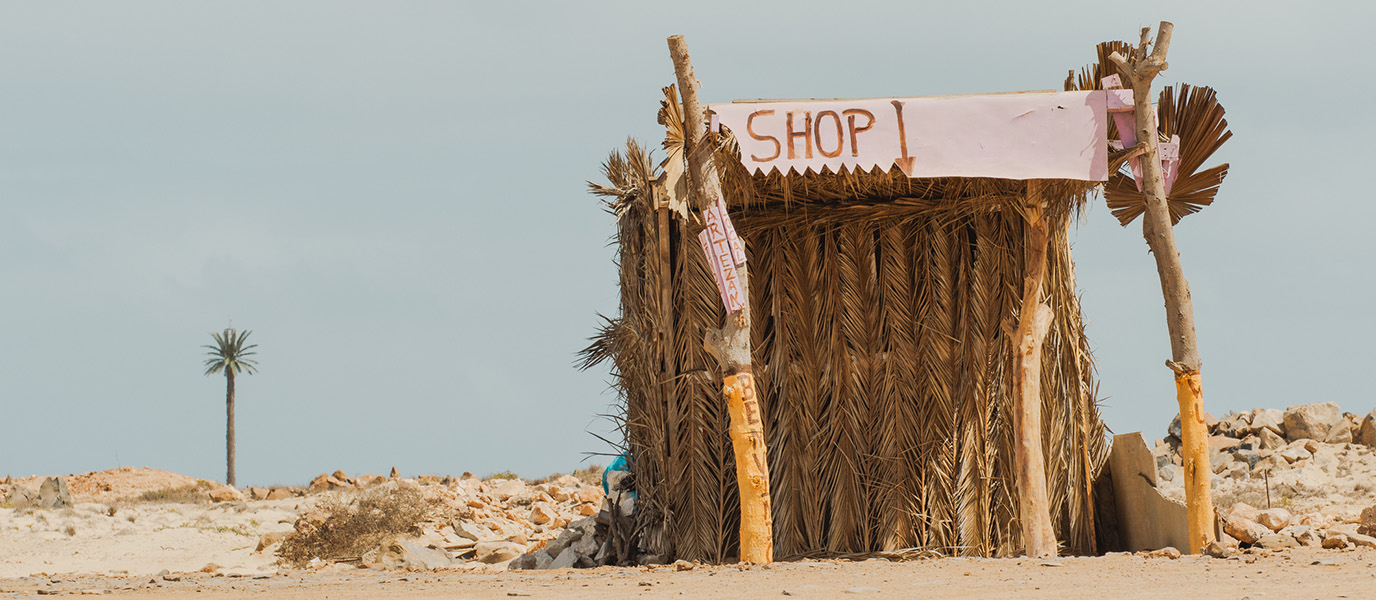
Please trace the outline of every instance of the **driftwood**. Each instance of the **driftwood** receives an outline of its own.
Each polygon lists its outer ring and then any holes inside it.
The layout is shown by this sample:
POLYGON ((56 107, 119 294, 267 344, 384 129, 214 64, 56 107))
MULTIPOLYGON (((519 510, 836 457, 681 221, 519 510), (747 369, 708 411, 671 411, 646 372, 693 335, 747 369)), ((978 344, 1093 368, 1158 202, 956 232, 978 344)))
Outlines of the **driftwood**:
MULTIPOLYGON (((740 559, 744 562, 763 564, 772 562, 773 550, 768 468, 764 432, 753 373, 750 336, 751 323, 747 266, 743 263, 736 266, 741 294, 747 301, 742 309, 727 314, 722 329, 707 332, 704 342, 708 350, 718 361, 723 378, 723 389, 730 417, 730 436, 733 443, 741 507, 740 530, 740 559)), ((683 36, 671 36, 668 41, 683 104, 684 132, 684 147, 692 193, 691 206, 700 212, 722 197, 720 178, 712 158, 713 149, 703 136, 706 115, 697 98, 697 83, 683 36)))
POLYGON ((1139 47, 1133 52, 1132 62, 1116 51, 1108 57, 1126 77, 1134 93, 1134 113, 1138 139, 1145 143, 1145 151, 1141 159, 1146 210, 1143 221, 1143 234, 1154 256, 1163 292, 1172 356, 1166 363, 1174 372, 1180 411, 1190 553, 1199 553, 1214 537, 1214 514, 1210 492, 1211 471, 1208 453, 1208 439, 1203 417, 1201 377, 1202 361, 1199 355, 1189 287, 1184 275, 1173 232, 1157 145, 1158 134, 1151 102, 1151 86, 1156 74, 1168 68, 1166 57, 1173 29, 1172 23, 1161 21, 1155 44, 1148 55, 1149 28, 1142 28, 1139 47))
POLYGON ((1028 223, 1023 294, 1017 330, 1010 337, 1015 340, 1017 351, 1014 398, 1016 483, 1019 495, 1019 514, 1026 556, 1037 558, 1051 557, 1057 555, 1057 544, 1050 514, 1042 439, 1041 362, 1042 347, 1054 316, 1052 309, 1042 302, 1041 298, 1047 263, 1048 232, 1045 200, 1041 194, 1041 181, 1028 180, 1025 207, 1028 223))

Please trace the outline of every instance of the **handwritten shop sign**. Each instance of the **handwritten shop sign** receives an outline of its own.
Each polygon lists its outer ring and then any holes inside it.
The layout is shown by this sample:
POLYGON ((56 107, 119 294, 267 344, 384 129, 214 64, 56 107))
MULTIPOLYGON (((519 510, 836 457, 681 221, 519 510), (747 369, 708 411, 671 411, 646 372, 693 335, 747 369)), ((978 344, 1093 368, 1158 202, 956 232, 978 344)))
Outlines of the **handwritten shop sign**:
POLYGON ((1017 179, 1070 179, 1092 181, 1107 181, 1107 127, 1106 94, 1102 91, 1040 92, 966 96, 770 102, 742 102, 710 106, 720 123, 730 129, 738 142, 743 164, 754 173, 829 170, 887 168, 896 165, 910 177, 983 177, 1017 179))

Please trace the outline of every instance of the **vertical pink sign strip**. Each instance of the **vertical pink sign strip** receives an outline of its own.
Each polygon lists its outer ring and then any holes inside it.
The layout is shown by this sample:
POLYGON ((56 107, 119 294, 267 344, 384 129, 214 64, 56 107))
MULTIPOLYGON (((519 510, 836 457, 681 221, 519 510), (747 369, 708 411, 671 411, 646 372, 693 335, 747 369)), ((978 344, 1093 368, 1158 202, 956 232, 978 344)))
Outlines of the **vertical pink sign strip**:
POLYGON ((719 240, 713 239, 710 228, 703 230, 698 236, 722 298, 723 304, 728 313, 744 309, 744 303, 732 256, 724 236, 719 240))
POLYGON ((746 264, 746 254, 744 245, 737 234, 731 221, 725 204, 723 198, 718 197, 714 208, 715 208, 723 224, 734 262, 738 266, 746 264))
POLYGON ((1158 145, 1158 149, 1162 163, 1165 191, 1168 196, 1178 175, 1178 171, 1181 162, 1180 149, 1180 139, 1178 135, 1173 135, 1170 142, 1163 142, 1158 145))

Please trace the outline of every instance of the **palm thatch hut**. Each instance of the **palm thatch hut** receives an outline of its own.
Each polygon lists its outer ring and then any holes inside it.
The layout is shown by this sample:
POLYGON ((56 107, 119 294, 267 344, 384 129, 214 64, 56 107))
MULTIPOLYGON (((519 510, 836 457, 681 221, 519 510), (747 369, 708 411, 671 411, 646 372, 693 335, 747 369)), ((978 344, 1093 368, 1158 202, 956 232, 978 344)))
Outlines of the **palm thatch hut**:
MULTIPOLYGON (((741 166, 733 139, 714 135, 727 206, 750 255, 754 369, 767 437, 776 557, 874 554, 915 548, 956 555, 1009 556, 1022 550, 1013 467, 1012 372, 1014 348, 1004 326, 1019 312, 1024 269, 1026 181, 976 178, 910 179, 898 170, 752 175, 741 166)), ((669 161, 657 167, 645 149, 632 141, 603 165, 608 184, 589 184, 618 220, 621 315, 608 321, 583 355, 587 366, 608 359, 622 400, 625 445, 639 494, 635 522, 643 548, 662 557, 723 563, 738 553, 738 501, 727 415, 714 360, 703 347, 704 330, 720 327, 725 311, 697 237, 702 225, 677 206, 671 180, 681 168, 681 124, 675 101, 661 104, 669 161)), ((1055 314, 1042 359, 1042 406, 1052 520, 1065 552, 1095 552, 1095 482, 1106 459, 1106 431, 1097 411, 1092 362, 1077 298, 1067 227, 1096 184, 1084 181, 1040 180, 1052 228, 1044 297, 1055 314)))

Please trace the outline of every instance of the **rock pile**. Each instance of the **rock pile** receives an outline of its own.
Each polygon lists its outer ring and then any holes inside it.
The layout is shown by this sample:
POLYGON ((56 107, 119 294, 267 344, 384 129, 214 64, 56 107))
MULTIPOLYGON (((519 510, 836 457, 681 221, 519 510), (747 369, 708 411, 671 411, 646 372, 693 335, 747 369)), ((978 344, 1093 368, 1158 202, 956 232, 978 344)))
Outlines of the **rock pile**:
MULTIPOLYGON (((359 559, 360 566, 414 570, 429 570, 439 568, 474 568, 485 565, 501 568, 522 555, 554 545, 578 543, 567 532, 588 530, 589 516, 596 514, 604 498, 600 486, 587 484, 575 477, 567 475, 535 485, 519 479, 496 479, 480 480, 468 474, 460 478, 425 476, 409 479, 362 476, 353 479, 338 471, 317 478, 310 487, 325 494, 349 493, 353 490, 378 487, 416 490, 435 508, 429 520, 421 525, 418 537, 400 537, 388 540, 359 559)), ((328 515, 322 511, 310 511, 300 517, 295 526, 298 532, 325 526, 328 515)))
MULTIPOLYGON (((1207 415, 1214 504, 1231 542, 1242 546, 1278 549, 1303 545, 1329 548, 1376 547, 1376 458, 1376 411, 1363 417, 1342 411, 1336 402, 1322 402, 1277 409, 1257 409, 1243 413, 1229 413, 1219 420, 1207 415)), ((1178 415, 1154 450, 1158 473, 1158 484, 1164 495, 1184 502, 1184 480, 1180 450, 1180 425, 1178 415)))
POLYGON ((612 495, 605 498, 595 516, 586 517, 573 522, 553 540, 512 561, 508 567, 513 570, 534 569, 586 568, 620 563, 634 559, 640 563, 656 562, 658 557, 642 555, 634 539, 622 539, 622 548, 617 547, 615 536, 611 532, 614 526, 624 532, 632 530, 635 501, 634 481, 631 474, 624 470, 607 471, 606 481, 612 495))
POLYGON ((32 490, 25 486, 14 483, 9 477, 3 485, 4 489, 0 496, 3 500, 4 505, 17 507, 24 506, 32 506, 45 509, 56 509, 69 507, 73 504, 66 477, 60 476, 45 478, 37 490, 32 490))

